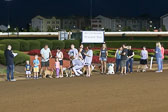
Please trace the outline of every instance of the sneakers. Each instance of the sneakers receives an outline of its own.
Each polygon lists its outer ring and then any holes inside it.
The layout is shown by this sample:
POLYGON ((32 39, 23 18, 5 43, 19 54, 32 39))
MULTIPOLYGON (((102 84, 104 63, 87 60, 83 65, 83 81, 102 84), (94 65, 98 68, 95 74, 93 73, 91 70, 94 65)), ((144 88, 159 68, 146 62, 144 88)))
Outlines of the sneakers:
POLYGON ((11 79, 11 82, 16 82, 16 79, 11 79))
POLYGON ((163 71, 156 71, 156 73, 161 73, 163 71))

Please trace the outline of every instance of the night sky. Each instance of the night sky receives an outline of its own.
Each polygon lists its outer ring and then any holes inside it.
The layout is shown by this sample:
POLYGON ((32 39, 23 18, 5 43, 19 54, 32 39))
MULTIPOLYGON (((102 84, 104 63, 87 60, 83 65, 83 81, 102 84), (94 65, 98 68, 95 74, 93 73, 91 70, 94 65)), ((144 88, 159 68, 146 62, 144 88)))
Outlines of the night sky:
MULTIPOLYGON (((26 24, 30 22, 31 18, 37 15, 48 16, 70 16, 74 15, 85 16, 89 16, 90 14, 90 0, 13 0, 10 4, 10 23, 14 26, 26 26, 26 24)), ((99 14, 112 17, 115 16, 121 16, 132 17, 139 16, 145 14, 151 15, 153 17, 159 17, 167 13, 168 13, 168 0, 93 0, 93 15, 96 15, 95 16, 99 14)), ((0 20, 0 24, 7 24, 7 15, 8 11, 7 4, 4 0, 0 0, 0 15, 1 13, 0 20)))

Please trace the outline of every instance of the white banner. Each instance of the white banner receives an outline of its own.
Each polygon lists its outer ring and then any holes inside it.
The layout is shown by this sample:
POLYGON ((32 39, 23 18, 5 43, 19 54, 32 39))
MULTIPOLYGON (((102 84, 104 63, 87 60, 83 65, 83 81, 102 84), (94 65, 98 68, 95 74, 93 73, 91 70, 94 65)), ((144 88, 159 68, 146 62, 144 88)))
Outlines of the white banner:
POLYGON ((82 43, 104 43, 104 31, 83 31, 82 34, 82 43))

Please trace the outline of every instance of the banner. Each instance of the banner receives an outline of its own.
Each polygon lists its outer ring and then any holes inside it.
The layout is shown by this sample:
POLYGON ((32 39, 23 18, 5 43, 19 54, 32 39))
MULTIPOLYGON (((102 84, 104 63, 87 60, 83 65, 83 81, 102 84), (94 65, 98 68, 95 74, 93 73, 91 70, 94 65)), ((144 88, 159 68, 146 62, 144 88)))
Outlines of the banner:
POLYGON ((82 34, 82 43, 104 43, 104 31, 83 31, 82 34))

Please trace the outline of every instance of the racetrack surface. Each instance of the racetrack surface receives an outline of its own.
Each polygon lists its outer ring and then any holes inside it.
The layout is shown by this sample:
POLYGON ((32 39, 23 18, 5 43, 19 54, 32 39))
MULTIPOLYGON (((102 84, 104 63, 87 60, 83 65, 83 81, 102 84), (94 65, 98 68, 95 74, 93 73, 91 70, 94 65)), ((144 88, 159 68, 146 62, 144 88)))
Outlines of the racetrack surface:
POLYGON ((126 76, 115 75, 105 76, 98 74, 93 75, 91 78, 81 77, 72 78, 54 79, 25 80, 21 81, 13 82, 0 82, 0 112, 168 112, 168 71, 164 71, 164 73, 159 74, 154 72, 142 73, 136 73, 130 74, 126 76))

